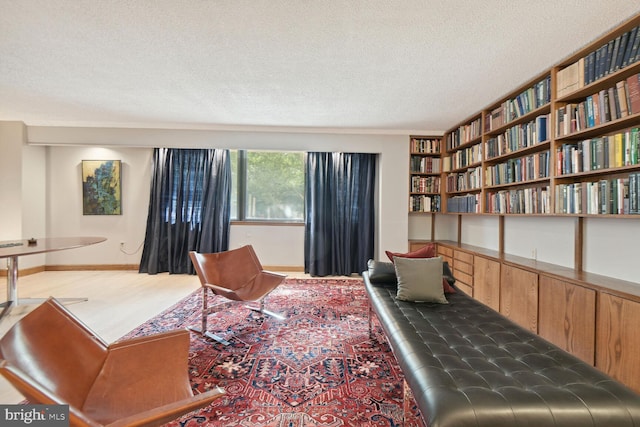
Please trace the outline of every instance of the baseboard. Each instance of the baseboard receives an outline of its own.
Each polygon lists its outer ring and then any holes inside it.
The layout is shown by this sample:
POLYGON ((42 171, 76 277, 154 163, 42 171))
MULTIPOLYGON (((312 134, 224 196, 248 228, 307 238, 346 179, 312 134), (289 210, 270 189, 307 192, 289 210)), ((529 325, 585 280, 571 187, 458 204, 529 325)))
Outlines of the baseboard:
POLYGON ((44 268, 45 271, 81 271, 120 270, 139 270, 139 264, 100 264, 98 265, 46 265, 44 268))
MULTIPOLYGON (((23 269, 19 269, 18 276, 25 276, 46 271, 102 271, 133 270, 139 270, 139 264, 99 264, 97 265, 45 265, 23 269)), ((300 266, 263 266, 264 269, 270 271, 304 272, 304 267, 300 266)), ((6 276, 7 272, 6 268, 4 269, 0 269, 0 275, 6 276)))
POLYGON ((298 266, 263 266, 264 271, 265 270, 277 272, 275 271, 299 272, 304 272, 304 267, 298 266))

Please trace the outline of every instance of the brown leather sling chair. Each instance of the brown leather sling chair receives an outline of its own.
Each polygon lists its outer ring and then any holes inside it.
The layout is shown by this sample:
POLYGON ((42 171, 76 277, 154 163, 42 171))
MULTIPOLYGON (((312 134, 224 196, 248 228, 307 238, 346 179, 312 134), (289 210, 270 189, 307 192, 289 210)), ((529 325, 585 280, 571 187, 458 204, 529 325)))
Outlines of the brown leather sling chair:
POLYGON ((108 345, 55 299, 50 298, 18 321, 0 340, 0 373, 32 404, 69 405, 70 426, 150 426, 161 425, 209 404, 225 394, 221 388, 216 388, 194 396, 189 382, 188 371, 189 331, 184 329, 124 340, 108 345))
POLYGON ((282 315, 266 310, 264 301, 265 297, 284 281, 286 275, 265 271, 250 244, 239 248, 217 253, 199 253, 192 250, 189 254, 202 286, 202 312, 201 329, 193 328, 189 329, 229 346, 229 341, 207 330, 207 316, 214 312, 219 305, 231 303, 235 301, 244 302, 260 302, 258 307, 249 306, 249 308, 280 319, 284 319, 282 315), (229 300, 211 307, 208 306, 208 292, 216 295, 220 295, 229 300))

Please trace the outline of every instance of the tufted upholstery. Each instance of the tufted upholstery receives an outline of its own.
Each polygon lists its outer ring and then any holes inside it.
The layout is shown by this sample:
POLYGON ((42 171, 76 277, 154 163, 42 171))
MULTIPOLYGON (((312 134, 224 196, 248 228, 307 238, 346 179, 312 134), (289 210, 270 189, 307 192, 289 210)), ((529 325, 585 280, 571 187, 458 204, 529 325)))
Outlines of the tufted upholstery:
POLYGON ((640 426, 640 396, 596 369, 512 322, 500 314, 461 292, 446 295, 450 304, 418 303, 406 302, 395 299, 396 288, 394 284, 372 283, 365 271, 363 275, 372 310, 376 314, 415 398, 427 427, 566 426, 602 426, 611 427, 640 426))

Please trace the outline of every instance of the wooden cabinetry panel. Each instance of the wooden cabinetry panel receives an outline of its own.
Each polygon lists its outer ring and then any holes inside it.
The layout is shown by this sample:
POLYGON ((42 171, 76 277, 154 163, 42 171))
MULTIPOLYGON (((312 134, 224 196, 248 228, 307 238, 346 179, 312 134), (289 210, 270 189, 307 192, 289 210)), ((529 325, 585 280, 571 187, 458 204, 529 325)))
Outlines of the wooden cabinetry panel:
POLYGON ((465 293, 473 296, 473 255, 462 251, 454 250, 453 253, 453 274, 456 279, 456 284, 461 288, 465 289, 465 293))
POLYGON ((638 332, 640 325, 640 303, 628 300, 601 292, 599 293, 597 330, 596 367, 635 390, 640 393, 640 336, 638 332))
POLYGON ((473 296, 473 288, 467 285, 462 282, 458 281, 456 281, 456 285, 455 286, 460 290, 466 294, 470 296, 473 296))
POLYGON ((454 258, 465 263, 472 264, 473 262, 473 255, 463 251, 455 250, 454 253, 454 258))
POLYGON ((453 268, 453 249, 441 245, 437 245, 437 252, 438 256, 442 257, 444 262, 445 261, 449 263, 450 268, 453 268))
POLYGON ((409 244, 409 252, 412 252, 422 248, 427 245, 432 244, 432 242, 426 241, 410 241, 409 244))
POLYGON ((529 271, 507 265, 503 265, 501 270, 500 289, 500 312, 504 315, 525 328, 537 333, 538 321, 538 275, 529 271))
POLYGON ((482 302, 497 311, 499 311, 500 297, 500 263, 483 257, 475 256, 473 268, 474 272, 474 298, 482 302))
POLYGON ((595 350, 595 339, 596 291, 567 282, 541 275, 539 282, 539 310, 538 331, 539 335, 590 364, 594 366, 595 350))

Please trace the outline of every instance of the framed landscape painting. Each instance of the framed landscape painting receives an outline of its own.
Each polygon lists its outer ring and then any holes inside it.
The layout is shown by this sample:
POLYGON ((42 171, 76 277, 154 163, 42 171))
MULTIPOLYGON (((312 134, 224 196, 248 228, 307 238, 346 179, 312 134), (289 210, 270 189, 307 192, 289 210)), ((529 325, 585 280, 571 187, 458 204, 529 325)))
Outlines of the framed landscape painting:
POLYGON ((121 215, 121 160, 82 160, 83 215, 121 215))

